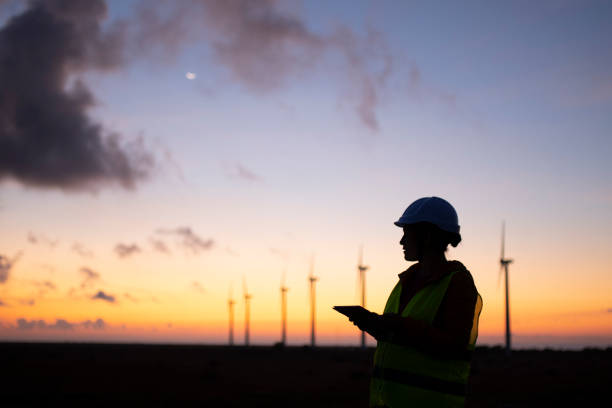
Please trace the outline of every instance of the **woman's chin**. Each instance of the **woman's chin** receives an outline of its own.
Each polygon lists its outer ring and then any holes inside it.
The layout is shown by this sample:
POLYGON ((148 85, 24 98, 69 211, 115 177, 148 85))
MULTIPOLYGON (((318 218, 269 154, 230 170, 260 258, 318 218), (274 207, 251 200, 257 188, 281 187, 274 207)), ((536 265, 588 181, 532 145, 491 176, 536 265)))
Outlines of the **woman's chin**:
POLYGON ((407 261, 412 262, 417 260, 415 256, 412 256, 406 252, 404 252, 404 259, 407 261))

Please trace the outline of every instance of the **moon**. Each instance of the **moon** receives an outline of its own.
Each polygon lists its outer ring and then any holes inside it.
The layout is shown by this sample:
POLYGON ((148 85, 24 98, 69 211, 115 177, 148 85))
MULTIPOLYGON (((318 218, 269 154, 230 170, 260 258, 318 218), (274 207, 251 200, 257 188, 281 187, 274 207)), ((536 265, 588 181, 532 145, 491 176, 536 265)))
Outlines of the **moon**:
POLYGON ((198 76, 195 73, 191 72, 187 72, 185 75, 185 77, 189 80, 193 80, 198 76))

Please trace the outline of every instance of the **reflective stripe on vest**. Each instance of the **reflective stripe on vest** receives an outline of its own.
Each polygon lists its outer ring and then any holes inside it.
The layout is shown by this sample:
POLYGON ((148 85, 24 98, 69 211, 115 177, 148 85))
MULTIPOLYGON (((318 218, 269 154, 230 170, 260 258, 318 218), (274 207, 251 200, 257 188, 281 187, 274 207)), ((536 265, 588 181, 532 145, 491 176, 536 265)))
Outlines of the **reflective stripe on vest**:
MULTIPOLYGON (((478 294, 474 322, 469 345, 464 358, 450 359, 438 358, 412 347, 386 342, 379 342, 374 357, 374 369, 370 392, 370 406, 404 407, 412 403, 416 406, 441 407, 460 407, 464 405, 466 389, 470 368, 470 361, 468 357, 473 349, 477 337, 478 317, 482 303, 478 294)), ((455 271, 423 288, 413 296, 402 312, 400 316, 409 317, 432 324, 455 271)), ((398 282, 388 299, 384 312, 398 314, 402 287, 398 282)))

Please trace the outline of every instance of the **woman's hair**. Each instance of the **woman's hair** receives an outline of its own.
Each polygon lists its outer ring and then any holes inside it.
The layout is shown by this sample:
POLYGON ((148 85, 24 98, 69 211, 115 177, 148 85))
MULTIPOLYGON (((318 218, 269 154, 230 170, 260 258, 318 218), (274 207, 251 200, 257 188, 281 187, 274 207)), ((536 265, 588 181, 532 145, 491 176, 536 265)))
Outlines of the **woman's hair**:
POLYGON ((431 223, 425 222, 414 224, 422 246, 429 237, 429 246, 433 247, 434 250, 438 250, 444 252, 446 251, 449 244, 455 248, 461 241, 461 235, 458 233, 449 232, 443 230, 431 223))

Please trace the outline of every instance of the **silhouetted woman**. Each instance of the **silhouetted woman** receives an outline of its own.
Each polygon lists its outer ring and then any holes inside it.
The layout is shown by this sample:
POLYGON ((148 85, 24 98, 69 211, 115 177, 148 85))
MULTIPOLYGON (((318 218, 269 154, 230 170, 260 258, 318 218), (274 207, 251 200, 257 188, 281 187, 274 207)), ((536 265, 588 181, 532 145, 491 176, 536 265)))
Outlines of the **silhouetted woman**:
POLYGON ((388 298, 383 315, 372 313, 350 318, 356 325, 376 338, 378 342, 375 355, 370 392, 370 407, 464 407, 472 351, 476 341, 479 315, 482 307, 482 300, 476 289, 470 272, 458 261, 447 261, 445 254, 448 245, 457 246, 461 240, 457 214, 451 204, 439 197, 424 197, 412 203, 395 224, 403 229, 403 236, 400 241, 406 261, 418 261, 399 275, 399 280, 388 298))

